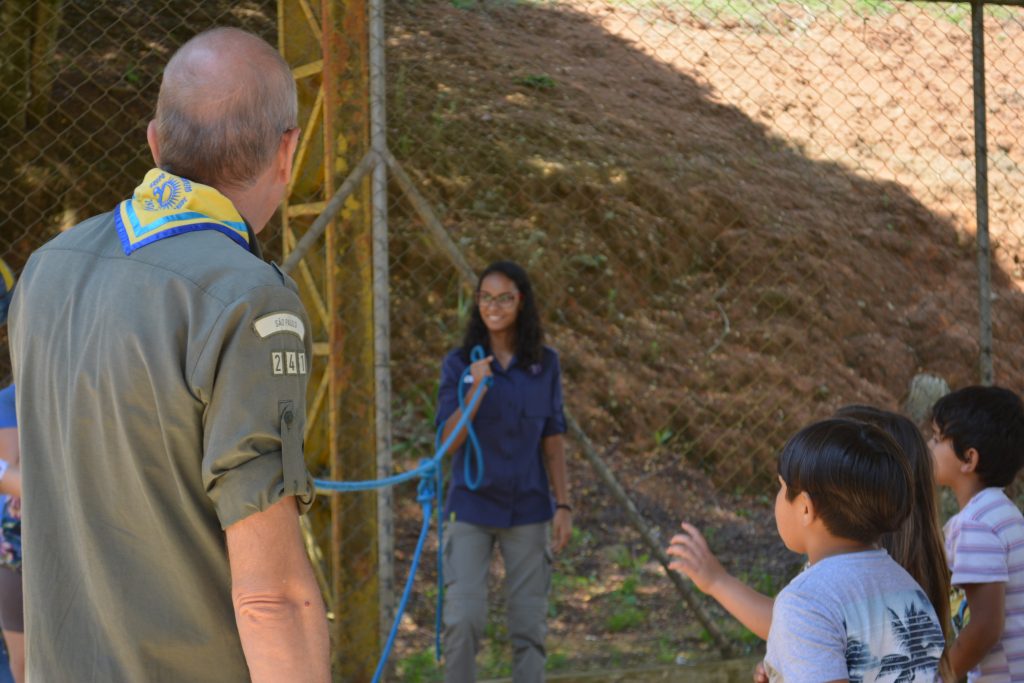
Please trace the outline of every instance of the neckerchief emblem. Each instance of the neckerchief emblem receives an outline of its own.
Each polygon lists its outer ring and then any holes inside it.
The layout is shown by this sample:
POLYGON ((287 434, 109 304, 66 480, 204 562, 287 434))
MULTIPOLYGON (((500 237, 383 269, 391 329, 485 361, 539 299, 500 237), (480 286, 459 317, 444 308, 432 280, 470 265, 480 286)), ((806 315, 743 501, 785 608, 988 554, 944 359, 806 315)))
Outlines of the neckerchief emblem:
POLYGON ((159 169, 151 169, 135 190, 131 198, 120 203, 115 212, 115 223, 126 255, 146 245, 177 234, 205 230, 221 232, 244 248, 250 249, 248 226, 230 200, 213 187, 193 182, 159 169))

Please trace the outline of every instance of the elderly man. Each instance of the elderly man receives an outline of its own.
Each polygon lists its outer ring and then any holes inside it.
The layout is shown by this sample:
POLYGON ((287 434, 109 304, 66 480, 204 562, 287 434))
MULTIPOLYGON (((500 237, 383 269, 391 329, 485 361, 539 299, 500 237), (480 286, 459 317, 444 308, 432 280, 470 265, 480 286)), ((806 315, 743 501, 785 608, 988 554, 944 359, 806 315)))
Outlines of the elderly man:
POLYGON ((194 37, 175 54, 166 68, 148 138, 155 165, 130 197, 111 212, 83 222, 38 250, 25 268, 13 301, 10 328, 23 456, 26 638, 29 680, 50 683, 65 681, 142 682, 328 681, 328 641, 324 607, 301 541, 297 515, 311 504, 313 491, 302 453, 306 382, 311 346, 308 321, 293 282, 261 258, 255 236, 273 215, 289 182, 298 135, 296 94, 288 66, 265 41, 237 29, 216 29, 194 37))

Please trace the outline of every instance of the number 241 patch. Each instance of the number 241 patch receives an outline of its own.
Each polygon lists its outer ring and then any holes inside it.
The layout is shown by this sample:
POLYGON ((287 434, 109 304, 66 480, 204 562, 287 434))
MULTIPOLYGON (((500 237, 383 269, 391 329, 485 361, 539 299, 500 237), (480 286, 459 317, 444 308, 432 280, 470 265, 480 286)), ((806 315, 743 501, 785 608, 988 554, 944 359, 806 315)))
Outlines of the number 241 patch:
POLYGON ((307 375, 307 361, 305 352, 283 351, 275 351, 271 353, 272 375, 307 375))

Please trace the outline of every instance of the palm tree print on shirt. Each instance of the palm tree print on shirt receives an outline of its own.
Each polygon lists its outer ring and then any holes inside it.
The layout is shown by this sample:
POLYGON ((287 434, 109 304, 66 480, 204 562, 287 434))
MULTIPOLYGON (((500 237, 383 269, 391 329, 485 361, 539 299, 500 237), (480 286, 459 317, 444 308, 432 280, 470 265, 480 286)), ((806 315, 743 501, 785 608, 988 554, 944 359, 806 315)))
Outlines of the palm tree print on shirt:
MULTIPOLYGON (((920 672, 924 680, 933 680, 944 645, 944 639, 940 628, 932 616, 915 601, 906 604, 902 618, 893 608, 887 608, 889 618, 886 628, 891 630, 885 640, 898 643, 900 651, 888 654, 879 659, 872 654, 868 645, 856 639, 849 639, 846 654, 850 683, 861 683, 866 680, 873 681, 885 680, 895 683, 912 683, 920 672)), ((918 599, 927 599, 921 593, 918 599)))

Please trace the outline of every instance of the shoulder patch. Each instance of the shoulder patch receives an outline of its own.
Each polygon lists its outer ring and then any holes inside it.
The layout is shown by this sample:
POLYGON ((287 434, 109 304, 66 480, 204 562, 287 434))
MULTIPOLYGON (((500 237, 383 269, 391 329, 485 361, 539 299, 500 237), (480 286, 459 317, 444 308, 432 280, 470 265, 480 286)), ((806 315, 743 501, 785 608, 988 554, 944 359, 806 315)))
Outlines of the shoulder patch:
POLYGON ((253 329, 260 338, 265 338, 280 333, 291 333, 304 340, 305 331, 303 322, 296 314, 283 311, 264 315, 253 322, 253 329))

